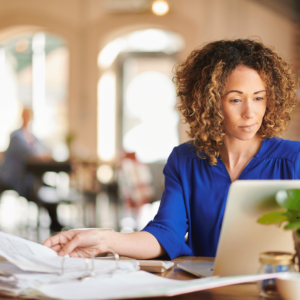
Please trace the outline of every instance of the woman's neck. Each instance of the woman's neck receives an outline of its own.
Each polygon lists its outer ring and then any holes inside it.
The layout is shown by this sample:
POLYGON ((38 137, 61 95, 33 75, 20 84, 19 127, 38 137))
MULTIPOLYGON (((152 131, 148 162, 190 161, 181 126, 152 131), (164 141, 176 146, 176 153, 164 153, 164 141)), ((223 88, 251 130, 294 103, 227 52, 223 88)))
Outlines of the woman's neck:
POLYGON ((237 139, 231 139, 225 136, 224 139, 223 144, 220 148, 220 156, 227 170, 232 181, 235 181, 249 162, 253 157, 259 150, 263 141, 258 136, 254 136, 251 140, 246 141, 242 141, 237 139))

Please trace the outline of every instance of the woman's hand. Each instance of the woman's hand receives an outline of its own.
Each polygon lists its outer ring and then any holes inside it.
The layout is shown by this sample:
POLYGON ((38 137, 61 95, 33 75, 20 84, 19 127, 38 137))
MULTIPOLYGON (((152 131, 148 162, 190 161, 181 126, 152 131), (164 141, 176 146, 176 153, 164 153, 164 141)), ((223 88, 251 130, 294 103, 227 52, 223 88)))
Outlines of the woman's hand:
POLYGON ((101 230, 94 229, 90 230, 72 230, 63 232, 45 240, 43 245, 48 247, 57 252, 59 256, 64 256, 68 254, 72 257, 80 257, 85 258, 95 256, 99 254, 109 252, 110 245, 111 239, 111 235, 114 231, 106 230, 101 230))

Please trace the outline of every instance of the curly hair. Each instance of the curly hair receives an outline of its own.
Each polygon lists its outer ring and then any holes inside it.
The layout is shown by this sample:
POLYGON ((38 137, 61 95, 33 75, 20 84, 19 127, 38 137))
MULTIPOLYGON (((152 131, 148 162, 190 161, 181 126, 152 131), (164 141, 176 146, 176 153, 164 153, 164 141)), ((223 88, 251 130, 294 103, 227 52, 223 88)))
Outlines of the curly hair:
POLYGON ((209 43, 203 47, 194 49, 186 59, 175 66, 175 74, 174 81, 177 87, 178 102, 177 107, 184 117, 184 121, 190 125, 190 130, 187 132, 197 150, 197 155, 201 158, 209 158, 210 165, 216 165, 219 154, 219 148, 223 143, 224 132, 222 124, 224 117, 222 113, 221 100, 227 80, 232 71, 239 65, 244 65, 258 72, 266 87, 267 106, 260 129, 257 133, 262 139, 280 135, 287 128, 292 110, 296 105, 296 91, 299 84, 298 77, 291 72, 290 64, 284 60, 270 48, 257 41, 248 39, 239 39, 235 40, 222 40, 209 43))

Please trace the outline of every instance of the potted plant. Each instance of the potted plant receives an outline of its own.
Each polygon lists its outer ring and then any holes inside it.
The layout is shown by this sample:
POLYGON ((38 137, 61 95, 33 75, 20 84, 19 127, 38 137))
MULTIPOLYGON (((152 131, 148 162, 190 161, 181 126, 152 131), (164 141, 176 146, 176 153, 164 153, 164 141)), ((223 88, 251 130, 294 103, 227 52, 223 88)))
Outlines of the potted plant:
POLYGON ((293 230, 293 234, 295 245, 296 255, 298 259, 299 272, 300 270, 300 189, 294 189, 290 190, 282 190, 278 192, 275 197, 276 202, 282 210, 269 213, 266 214, 259 219, 258 220, 259 223, 267 225, 271 224, 275 224, 280 227, 283 223, 286 223, 283 229, 289 230, 289 229, 293 230))

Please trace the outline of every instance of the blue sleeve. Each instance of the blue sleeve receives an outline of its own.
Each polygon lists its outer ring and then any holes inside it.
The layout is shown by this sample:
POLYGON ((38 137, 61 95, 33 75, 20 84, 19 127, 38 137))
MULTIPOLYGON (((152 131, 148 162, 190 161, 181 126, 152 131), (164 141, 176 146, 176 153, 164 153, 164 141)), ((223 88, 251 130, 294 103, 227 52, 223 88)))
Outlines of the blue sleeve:
POLYGON ((178 169, 178 159, 175 147, 170 156, 164 169, 165 181, 165 189, 163 193, 159 210, 153 221, 150 221, 146 227, 142 230, 148 232, 155 236, 155 237, 167 253, 170 259, 183 255, 191 255, 191 250, 185 242, 185 235, 188 229, 188 221, 185 203, 183 195, 183 190, 178 169))
POLYGON ((300 151, 299 151, 295 159, 294 164, 294 179, 300 179, 300 151))

